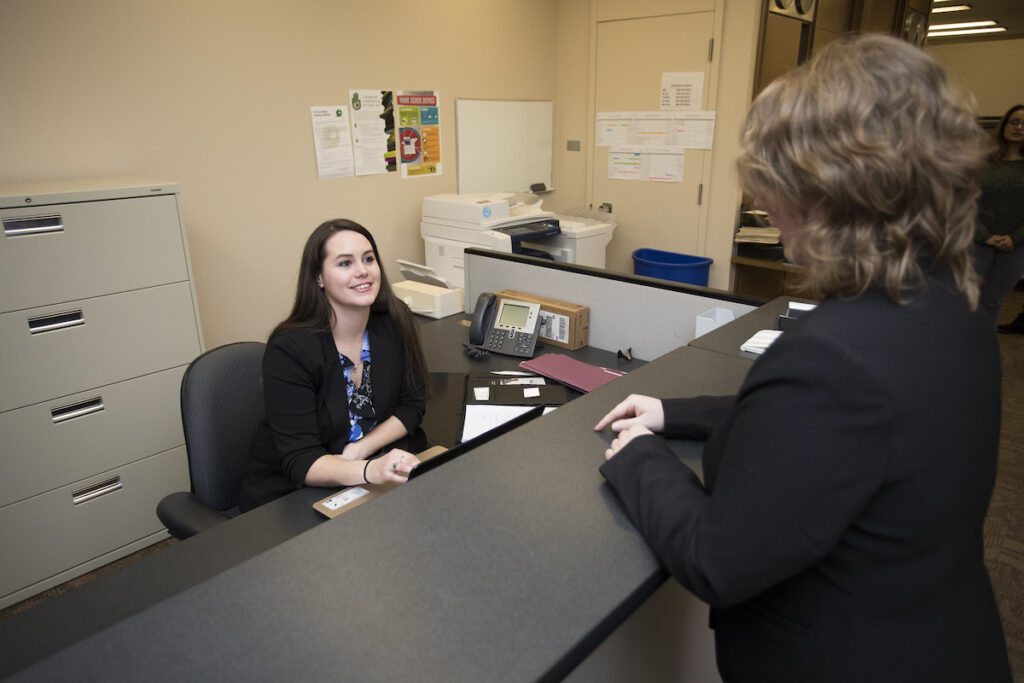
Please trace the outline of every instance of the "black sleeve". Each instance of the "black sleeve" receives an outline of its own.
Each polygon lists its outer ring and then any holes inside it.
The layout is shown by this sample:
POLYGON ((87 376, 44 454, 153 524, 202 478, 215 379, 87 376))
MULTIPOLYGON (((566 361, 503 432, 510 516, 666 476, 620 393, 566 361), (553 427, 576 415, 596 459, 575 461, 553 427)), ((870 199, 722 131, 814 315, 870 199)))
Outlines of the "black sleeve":
POLYGON ((661 438, 651 435, 634 439, 600 469, 619 495, 628 514, 664 565, 681 583, 714 607, 742 602, 806 568, 829 553, 881 482, 893 450, 890 399, 867 366, 828 340, 803 337, 790 345, 784 336, 755 365, 721 427, 712 434, 704 450, 717 452, 717 472, 709 492, 686 466, 677 461, 661 438))
MULTIPOLYGON (((321 438, 318 417, 318 393, 322 368, 304 342, 311 340, 282 333, 268 342, 263 361, 263 386, 267 422, 278 457, 280 472, 296 486, 304 486, 306 474, 316 460, 328 452, 321 438)), ((319 348, 318 343, 311 345, 319 348)))
POLYGON ((663 399, 662 403, 665 417, 664 435, 668 438, 682 438, 698 440, 705 440, 720 422, 735 400, 735 396, 701 396, 692 398, 663 399))

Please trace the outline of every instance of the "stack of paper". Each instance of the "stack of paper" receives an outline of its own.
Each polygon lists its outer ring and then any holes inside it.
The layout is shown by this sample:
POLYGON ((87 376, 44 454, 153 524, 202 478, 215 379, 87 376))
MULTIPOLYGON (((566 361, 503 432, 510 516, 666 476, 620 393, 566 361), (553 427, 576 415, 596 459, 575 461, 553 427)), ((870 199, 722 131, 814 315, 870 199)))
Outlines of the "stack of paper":
POLYGON ((757 332, 740 347, 742 351, 753 353, 760 355, 783 333, 779 330, 761 330, 757 332))

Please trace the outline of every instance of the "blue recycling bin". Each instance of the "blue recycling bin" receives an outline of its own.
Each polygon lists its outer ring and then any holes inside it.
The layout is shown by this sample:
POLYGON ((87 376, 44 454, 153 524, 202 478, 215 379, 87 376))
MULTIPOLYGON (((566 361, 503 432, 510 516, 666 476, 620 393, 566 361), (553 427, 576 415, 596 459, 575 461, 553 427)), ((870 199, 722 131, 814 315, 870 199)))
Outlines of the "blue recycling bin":
POLYGON ((632 253, 635 274, 644 276, 664 279, 702 286, 708 286, 709 268, 714 259, 653 249, 642 248, 636 250, 632 253))

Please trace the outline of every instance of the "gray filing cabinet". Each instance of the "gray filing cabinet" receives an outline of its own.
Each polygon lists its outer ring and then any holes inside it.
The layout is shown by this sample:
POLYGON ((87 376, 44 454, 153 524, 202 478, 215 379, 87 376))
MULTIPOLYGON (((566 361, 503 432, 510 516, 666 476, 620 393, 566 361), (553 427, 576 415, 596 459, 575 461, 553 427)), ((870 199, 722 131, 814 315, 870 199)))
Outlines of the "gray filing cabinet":
POLYGON ((122 179, 111 181, 0 187, 0 212, 4 233, 0 240, 0 609, 168 536, 155 515, 156 504, 165 493, 189 488, 189 477, 180 418, 179 389, 184 368, 202 351, 202 341, 176 184, 122 179))

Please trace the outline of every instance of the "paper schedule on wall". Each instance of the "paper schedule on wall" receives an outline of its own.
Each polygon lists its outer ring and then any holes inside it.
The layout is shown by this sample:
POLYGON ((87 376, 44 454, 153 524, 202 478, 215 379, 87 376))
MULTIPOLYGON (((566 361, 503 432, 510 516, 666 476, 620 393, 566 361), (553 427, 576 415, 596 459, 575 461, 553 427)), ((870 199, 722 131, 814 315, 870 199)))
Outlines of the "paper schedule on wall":
POLYGON ((612 179, 663 182, 682 182, 685 159, 685 152, 680 148, 670 147, 662 148, 642 146, 614 146, 609 149, 608 162, 608 177, 612 179))
POLYGON ((703 96, 704 72, 662 72, 660 110, 675 110, 694 111, 699 110, 703 96))
POLYGON ((351 127, 353 146, 355 175, 379 174, 397 171, 395 120, 393 102, 393 92, 389 90, 365 90, 351 89, 348 94, 351 107, 351 127))
POLYGON ((715 111, 635 111, 631 112, 601 112, 597 114, 595 145, 603 146, 640 145, 654 147, 672 146, 682 149, 711 149, 713 140, 715 116, 715 111))
POLYGON ((439 94, 435 91, 399 91, 396 96, 398 121, 398 133, 396 144, 403 178, 442 175, 439 109, 439 94))
POLYGON ((320 179, 348 177, 353 175, 353 161, 351 140, 349 130, 349 118, 347 106, 337 105, 333 106, 311 106, 311 114, 318 173, 320 179))

